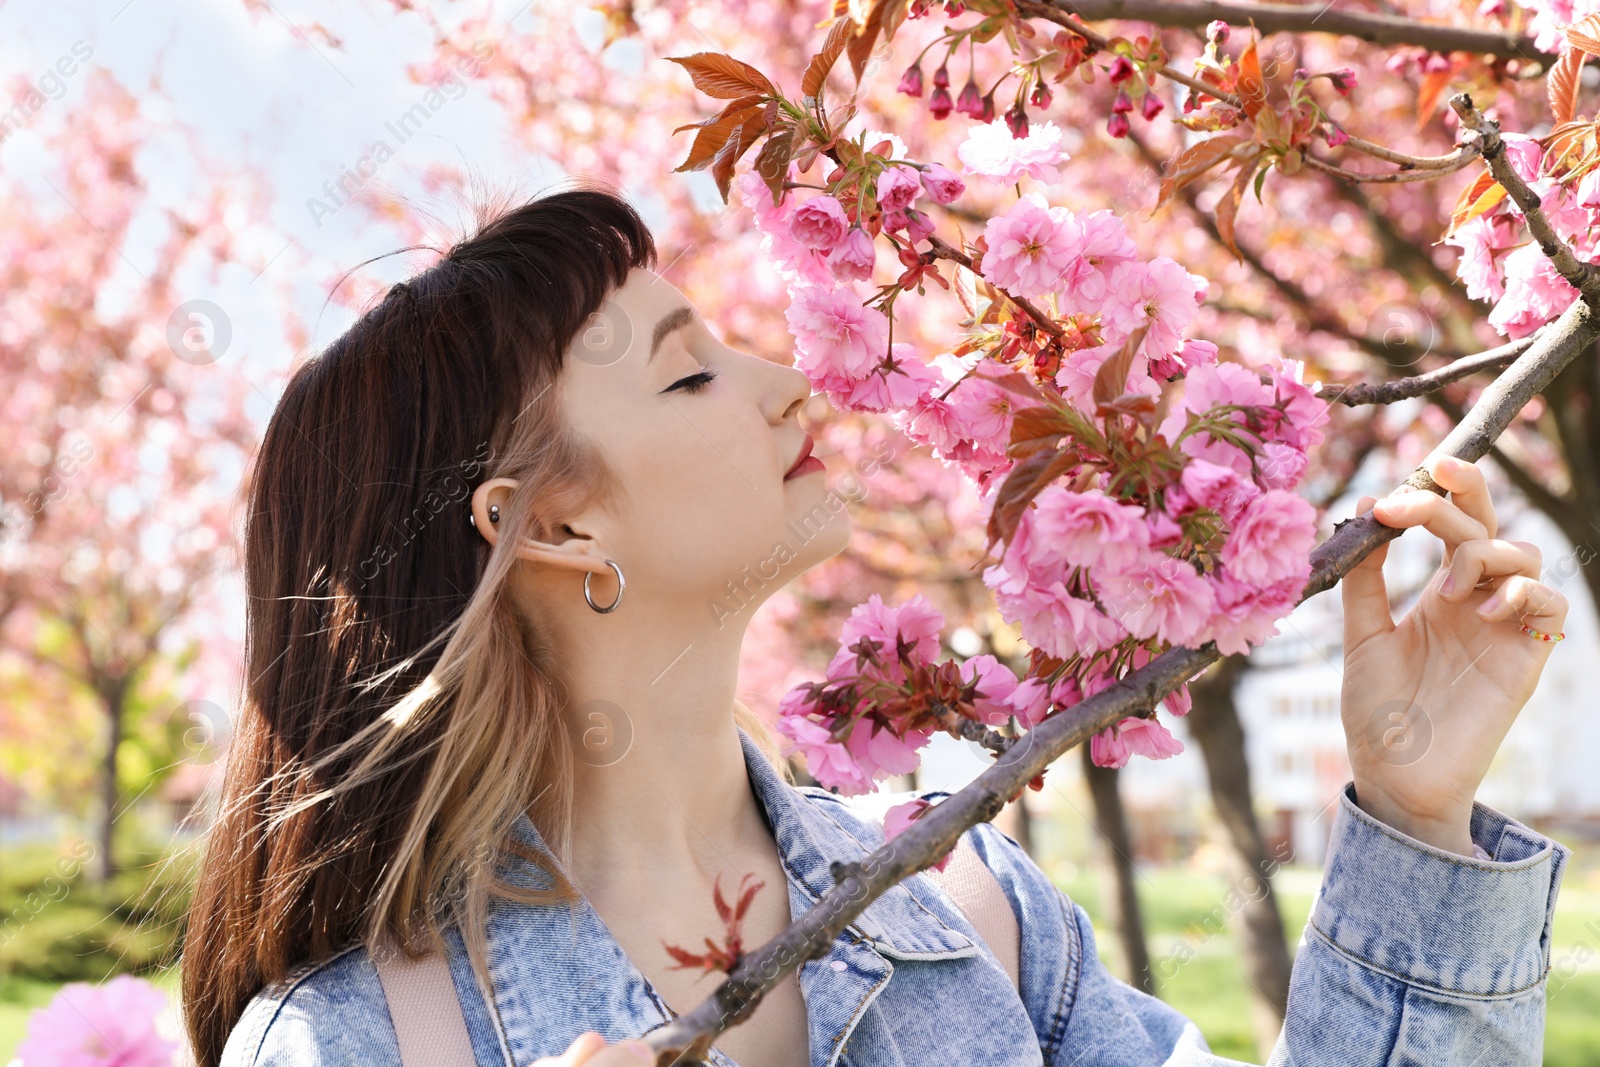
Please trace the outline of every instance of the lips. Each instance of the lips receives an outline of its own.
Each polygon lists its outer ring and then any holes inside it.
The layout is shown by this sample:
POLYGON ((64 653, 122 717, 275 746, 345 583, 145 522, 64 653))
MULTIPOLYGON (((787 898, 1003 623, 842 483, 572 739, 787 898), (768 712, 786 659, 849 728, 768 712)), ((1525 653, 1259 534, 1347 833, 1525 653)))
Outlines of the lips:
POLYGON ((797 457, 784 476, 784 481, 796 474, 811 456, 814 443, 812 436, 808 432, 804 437, 801 449, 797 457))

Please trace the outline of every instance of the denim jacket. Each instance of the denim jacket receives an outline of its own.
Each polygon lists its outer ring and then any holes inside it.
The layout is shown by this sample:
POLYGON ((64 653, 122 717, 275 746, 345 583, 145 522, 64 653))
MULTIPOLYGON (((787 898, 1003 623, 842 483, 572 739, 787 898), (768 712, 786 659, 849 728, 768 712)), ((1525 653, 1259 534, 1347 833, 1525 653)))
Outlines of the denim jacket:
MULTIPOLYGON (((1322 885, 1294 961, 1285 1027, 1269 1062, 1275 1067, 1532 1066, 1540 1063, 1552 912, 1568 849, 1485 806, 1476 806, 1470 832, 1491 861, 1445 853, 1394 831, 1357 808, 1349 785, 1340 799, 1322 885)), ((1176 1010, 1116 979, 1099 960, 1088 915, 1063 895, 1010 837, 981 823, 969 839, 1004 890, 1022 932, 1019 991, 958 909, 931 879, 919 874, 887 892, 840 934, 825 957, 805 962, 800 971, 813 1067, 927 1067, 931 1065, 1137 1067, 1238 1064, 1210 1053, 1197 1027, 1176 1010)), ((672 1013, 623 952, 592 907, 582 900, 573 905, 494 904, 487 929, 489 989, 479 987, 458 931, 446 930, 446 954, 478 1065, 522 1066, 561 1053, 586 1029, 620 1041, 662 1026, 672 1013)), ((354 946, 328 959, 307 963, 255 995, 227 1042, 222 1067, 307 1067, 400 1062, 397 1039, 374 965, 363 947, 354 946)), ((776 839, 796 917, 830 887, 829 862, 856 860, 883 842, 882 826, 865 804, 785 783, 748 737, 741 734, 750 779, 776 839)), ((522 885, 548 885, 546 873, 518 860, 506 872, 522 885)), ((513 832, 538 850, 545 847, 525 816, 513 832)), ((736 1067, 714 1048, 709 1063, 736 1067)))

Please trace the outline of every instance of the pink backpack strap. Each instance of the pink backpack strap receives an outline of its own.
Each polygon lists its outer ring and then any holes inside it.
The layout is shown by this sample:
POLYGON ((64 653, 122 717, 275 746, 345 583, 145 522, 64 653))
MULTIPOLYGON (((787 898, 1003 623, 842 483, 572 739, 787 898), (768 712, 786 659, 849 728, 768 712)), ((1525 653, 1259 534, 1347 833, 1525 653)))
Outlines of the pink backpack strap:
POLYGON ((372 954, 398 1040, 402 1067, 475 1067, 475 1060, 460 1004, 447 962, 442 952, 435 952, 419 959, 410 958, 394 944, 387 942, 372 954))
POLYGON ((1003 967, 1014 987, 1020 989, 1020 940, 1018 923, 1007 898, 996 878, 970 843, 964 834, 951 853, 949 862, 943 871, 930 868, 924 873, 935 881, 962 911, 1003 967))

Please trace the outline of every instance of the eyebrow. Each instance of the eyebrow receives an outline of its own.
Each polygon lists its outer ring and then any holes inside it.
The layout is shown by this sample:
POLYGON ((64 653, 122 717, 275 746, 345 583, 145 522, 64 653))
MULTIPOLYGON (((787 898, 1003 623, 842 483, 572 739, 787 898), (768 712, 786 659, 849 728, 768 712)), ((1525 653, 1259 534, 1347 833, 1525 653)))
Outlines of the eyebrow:
POLYGON ((663 340, 673 331, 689 325, 695 317, 694 309, 686 305, 664 315, 657 323, 654 328, 651 349, 647 361, 653 360, 663 340))

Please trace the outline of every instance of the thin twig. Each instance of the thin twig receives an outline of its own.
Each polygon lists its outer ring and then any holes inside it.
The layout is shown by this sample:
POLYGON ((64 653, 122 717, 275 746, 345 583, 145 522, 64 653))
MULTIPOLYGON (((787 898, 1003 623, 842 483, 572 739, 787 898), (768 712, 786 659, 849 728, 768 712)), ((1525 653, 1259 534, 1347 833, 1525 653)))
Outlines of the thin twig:
POLYGON ((1215 20, 1241 26, 1252 25, 1263 34, 1311 32, 1353 37, 1379 45, 1406 44, 1419 46, 1441 54, 1456 51, 1524 60, 1546 66, 1558 57, 1539 51, 1530 37, 1514 32, 1472 29, 1390 15, 1338 10, 1325 3, 1293 5, 1240 2, 1194 2, 1190 0, 1055 0, 1062 8, 1088 20, 1123 19, 1176 28, 1200 28, 1215 20))
POLYGON ((1379 383, 1362 383, 1324 387, 1319 395, 1326 401, 1353 407, 1372 404, 1386 404, 1431 393, 1465 377, 1478 372, 1503 369, 1535 342, 1536 334, 1493 349, 1458 359, 1440 368, 1421 374, 1379 383))
MULTIPOLYGON (((1025 298, 1014 295, 1001 288, 996 286, 1011 302, 1028 314, 1040 328, 1054 337, 1061 338, 1066 331, 1050 316, 1038 308, 1025 298)), ((980 272, 974 270, 972 258, 935 235, 930 235, 929 240, 932 252, 938 258, 956 263, 981 276, 980 272)))
POLYGON ((1346 182, 1373 184, 1399 184, 1435 180, 1447 174, 1465 167, 1478 157, 1478 151, 1464 149, 1450 156, 1451 165, 1432 169, 1413 169, 1377 174, 1352 171, 1327 163, 1307 153, 1303 156, 1305 164, 1315 170, 1346 182))
POLYGON ((1580 260, 1556 232, 1543 211, 1540 198, 1523 180, 1506 157, 1498 121, 1487 118, 1476 108, 1468 94, 1460 93, 1450 98, 1450 105, 1459 117, 1468 137, 1477 140, 1482 155, 1492 175, 1503 186, 1522 212, 1528 229, 1557 271, 1592 303, 1600 300, 1600 275, 1593 266, 1580 260))

